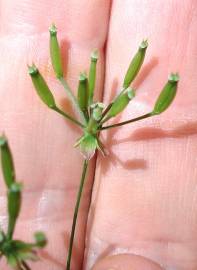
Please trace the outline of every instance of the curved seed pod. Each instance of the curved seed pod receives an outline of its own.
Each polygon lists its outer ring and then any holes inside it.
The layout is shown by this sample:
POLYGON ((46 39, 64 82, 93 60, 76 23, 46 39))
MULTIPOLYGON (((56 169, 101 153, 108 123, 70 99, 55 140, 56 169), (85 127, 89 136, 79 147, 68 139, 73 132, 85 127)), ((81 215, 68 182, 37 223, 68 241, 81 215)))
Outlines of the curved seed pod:
POLYGON ((143 63, 145 56, 146 50, 148 46, 148 44, 147 40, 144 40, 139 47, 138 51, 133 58, 126 73, 123 84, 123 88, 125 89, 129 87, 132 81, 134 80, 138 73, 143 63))
POLYGON ((132 88, 128 88, 122 92, 114 101, 111 107, 106 116, 107 120, 108 119, 115 116, 124 110, 130 101, 130 100, 134 98, 135 94, 134 90, 132 88))
POLYGON ((85 73, 81 73, 79 77, 78 92, 78 103, 80 107, 80 108, 83 112, 87 110, 88 106, 88 81, 87 77, 85 73))
POLYGON ((16 222, 20 211, 21 203, 21 193, 22 185, 19 183, 15 183, 12 183, 8 191, 8 212, 9 216, 8 233, 8 238, 11 239, 13 234, 16 222))
POLYGON ((28 70, 35 88, 37 92, 37 93, 41 99, 48 107, 52 109, 56 108, 56 106, 54 98, 46 82, 35 65, 33 63, 33 65, 28 67, 28 70))
POLYGON ((63 70, 62 65, 61 54, 59 45, 57 37, 57 29, 55 25, 54 24, 49 28, 50 36, 50 53, 52 65, 57 78, 59 78, 63 77, 63 70))
POLYGON ((9 188, 11 184, 15 182, 15 172, 13 160, 10 148, 7 140, 5 136, 4 135, 0 137, 0 141, 1 159, 2 169, 5 182, 8 188, 9 188))
POLYGON ((152 114, 154 115, 159 114, 163 112, 170 106, 174 99, 177 91, 177 87, 179 79, 179 75, 177 74, 178 73, 174 74, 173 73, 169 76, 168 81, 161 92, 155 104, 152 114))
POLYGON ((98 51, 96 50, 92 52, 91 57, 91 61, 89 73, 89 104, 91 104, 93 100, 95 86, 96 78, 96 68, 98 57, 98 51))

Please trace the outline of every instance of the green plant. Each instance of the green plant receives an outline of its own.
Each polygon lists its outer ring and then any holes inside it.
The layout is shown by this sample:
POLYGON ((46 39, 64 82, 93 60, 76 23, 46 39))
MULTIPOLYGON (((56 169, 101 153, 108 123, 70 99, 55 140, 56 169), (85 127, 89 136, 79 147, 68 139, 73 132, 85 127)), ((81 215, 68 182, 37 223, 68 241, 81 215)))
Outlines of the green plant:
POLYGON ((69 270, 71 261, 73 243, 77 218, 85 178, 89 161, 94 155, 95 151, 98 150, 105 154, 103 145, 99 138, 100 132, 105 129, 113 128, 127 124, 157 115, 165 111, 171 104, 176 94, 179 78, 178 74, 172 74, 170 75, 159 96, 152 111, 146 114, 133 119, 111 125, 104 125, 107 121, 121 113, 135 96, 135 90, 130 85, 136 77, 143 63, 148 45, 147 40, 143 40, 138 49, 130 64, 123 81, 121 91, 115 99, 106 106, 101 102, 94 102, 94 93, 96 77, 96 68, 98 57, 98 53, 95 49, 91 55, 89 74, 81 73, 79 77, 78 90, 77 97, 74 95, 65 79, 64 80, 63 72, 60 49, 57 37, 57 30, 54 24, 50 29, 50 52, 52 65, 57 78, 63 86, 69 98, 79 115, 79 119, 76 119, 63 111, 56 105, 55 100, 46 82, 35 65, 29 66, 29 73, 31 77, 37 93, 45 104, 51 109, 59 113, 69 120, 80 127, 83 135, 76 141, 75 147, 79 147, 84 157, 84 162, 82 176, 76 204, 71 232, 70 243, 68 252, 67 265, 66 269, 69 270))
POLYGON ((0 257, 5 256, 9 265, 15 269, 20 270, 26 270, 30 269, 26 261, 30 260, 34 261, 38 260, 38 256, 36 250, 42 248, 46 245, 47 241, 45 235, 41 232, 36 232, 34 236, 36 241, 33 243, 27 243, 23 241, 17 240, 13 238, 14 231, 18 217, 20 212, 22 196, 22 184, 16 181, 14 165, 12 155, 9 147, 8 142, 5 136, 1 136, 0 139, 1 161, 2 168, 4 179, 7 189, 7 195, 8 221, 8 227, 6 233, 0 228, 0 257))

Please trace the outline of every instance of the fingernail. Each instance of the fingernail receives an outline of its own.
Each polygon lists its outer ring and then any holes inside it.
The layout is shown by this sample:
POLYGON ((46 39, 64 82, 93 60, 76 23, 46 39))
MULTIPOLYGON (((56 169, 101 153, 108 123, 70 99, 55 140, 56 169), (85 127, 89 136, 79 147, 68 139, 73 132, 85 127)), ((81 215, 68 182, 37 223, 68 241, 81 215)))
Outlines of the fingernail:
POLYGON ((144 257, 136 255, 128 254, 120 254, 118 255, 114 255, 106 257, 100 260, 96 263, 92 269, 93 270, 164 270, 164 269, 160 267, 158 263, 152 261, 144 257))

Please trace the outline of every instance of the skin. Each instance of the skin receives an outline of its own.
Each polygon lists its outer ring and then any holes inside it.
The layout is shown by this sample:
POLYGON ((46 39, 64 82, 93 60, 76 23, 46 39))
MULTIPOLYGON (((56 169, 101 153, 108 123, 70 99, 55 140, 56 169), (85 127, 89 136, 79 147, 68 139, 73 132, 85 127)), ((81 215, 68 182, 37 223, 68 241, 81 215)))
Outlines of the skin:
MULTIPOLYGON (((89 56, 93 48, 98 48, 100 52, 100 59, 98 64, 97 97, 109 102, 121 86, 122 80, 130 60, 142 39, 148 37, 150 45, 144 65, 133 85, 138 89, 136 98, 123 114, 115 120, 116 122, 134 117, 151 111, 155 100, 166 81, 170 71, 178 71, 181 77, 177 96, 171 108, 162 115, 131 125, 103 132, 102 139, 109 151, 109 156, 104 158, 99 154, 95 165, 95 159, 91 164, 79 216, 72 269, 117 270, 137 269, 156 270, 195 270, 197 266, 197 203, 196 135, 197 97, 196 86, 197 40, 197 4, 196 0, 180 1, 176 0, 158 1, 115 0, 111 4, 109 0, 79 1, 58 0, 52 1, 40 0, 38 4, 31 0, 19 0, 14 5, 12 0, 1 0, 0 5, 0 44, 1 58, 0 73, 0 132, 5 131, 12 149, 17 170, 17 178, 24 183, 23 205, 15 236, 30 241, 35 230, 44 230, 49 240, 47 248, 41 254, 43 260, 33 265, 32 269, 54 270, 65 269, 66 253, 76 194, 81 173, 82 159, 77 149, 73 149, 74 142, 80 135, 80 130, 43 105, 35 93, 27 71, 27 63, 35 62, 49 83, 60 106, 71 113, 73 112, 60 85, 55 79, 49 60, 48 41, 48 28, 51 22, 55 22, 59 30, 66 77, 72 88, 77 89, 77 77, 80 71, 88 70, 89 56), (94 173, 95 179, 91 203, 90 199, 94 173)), ((5 187, 0 173, 0 200, 1 226, 6 226, 6 206, 5 187)), ((7 269, 5 261, 1 260, 1 269, 7 269)))

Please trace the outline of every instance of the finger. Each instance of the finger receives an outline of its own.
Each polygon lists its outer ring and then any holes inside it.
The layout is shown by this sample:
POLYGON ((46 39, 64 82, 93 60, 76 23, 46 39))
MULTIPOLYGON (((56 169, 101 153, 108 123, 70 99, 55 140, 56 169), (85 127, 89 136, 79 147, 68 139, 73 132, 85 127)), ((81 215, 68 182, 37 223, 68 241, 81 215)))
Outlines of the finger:
MULTIPOLYGON (((97 47, 100 52, 100 59, 98 65, 98 75, 97 88, 100 97, 103 81, 103 47, 106 37, 109 6, 109 1, 94 1, 94 5, 91 1, 41 1, 37 2, 28 0, 24 1, 20 0, 13 5, 13 1, 1 1, 1 40, 0 44, 1 60, 3 64, 0 68, 0 132, 4 131, 9 139, 15 162, 17 178, 24 183, 24 194, 21 214, 15 237, 30 240, 34 231, 39 230, 45 231, 49 241, 47 250, 48 255, 43 256, 48 259, 36 265, 41 269, 61 269, 66 262, 66 253, 70 231, 76 194, 79 184, 82 167, 82 159, 77 150, 73 150, 73 145, 76 139, 81 135, 79 130, 70 125, 60 116, 46 108, 37 97, 27 72, 27 63, 35 62, 51 87, 60 107, 67 111, 69 108, 64 91, 56 81, 49 61, 48 40, 48 28, 51 22, 55 22, 59 30, 59 35, 64 63, 67 62, 67 70, 66 74, 71 87, 76 90, 79 71, 87 70, 89 65, 89 57, 91 50, 97 47)), ((89 180, 85 188, 84 197, 78 222, 79 227, 75 243, 74 253, 75 257, 74 264, 75 269, 79 269, 83 253, 85 227, 94 162, 92 162, 89 172, 89 180)), ((1 222, 6 226, 6 206, 5 189, 1 191, 1 222)), ((1 185, 3 187, 3 179, 1 174, 1 185)))
POLYGON ((195 252, 197 243, 196 233, 197 229, 196 193, 197 175, 196 156, 197 152, 196 143, 196 122, 197 110, 196 103, 197 99, 196 84, 197 73, 196 66, 197 49, 196 42, 197 34, 196 30, 197 24, 196 16, 197 6, 195 1, 180 2, 176 1, 125 1, 123 6, 120 0, 113 1, 107 50, 106 77, 104 100, 108 101, 116 90, 120 88, 129 60, 142 39, 148 37, 149 43, 145 65, 133 85, 138 86, 137 96, 122 115, 119 121, 141 115, 152 110, 154 102, 171 71, 179 71, 181 78, 176 99, 169 110, 162 115, 139 123, 106 132, 104 144, 110 151, 110 157, 104 159, 100 157, 97 163, 96 178, 88 225, 87 254, 86 269, 90 269, 94 262, 107 255, 123 253, 137 254, 151 259, 164 266, 165 269, 195 269, 197 265, 195 252))

